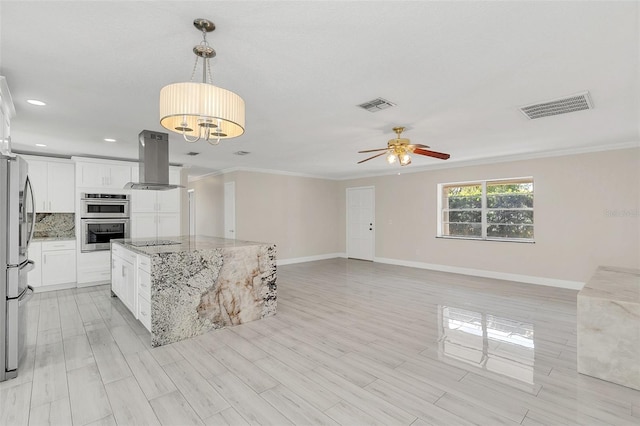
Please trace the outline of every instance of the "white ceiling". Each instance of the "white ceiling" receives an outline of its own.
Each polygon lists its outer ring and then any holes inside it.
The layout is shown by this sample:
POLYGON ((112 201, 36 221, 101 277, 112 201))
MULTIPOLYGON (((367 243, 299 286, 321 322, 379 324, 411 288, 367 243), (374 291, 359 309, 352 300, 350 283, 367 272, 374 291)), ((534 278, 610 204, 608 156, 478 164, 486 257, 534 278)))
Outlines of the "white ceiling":
MULTIPOLYGON (((193 166, 192 174, 236 168, 266 169, 334 178, 356 177, 402 170, 396 165, 388 166, 382 157, 357 166, 367 156, 356 151, 384 147, 395 125, 407 126, 405 137, 451 155, 450 164, 560 152, 598 150, 638 144, 640 116, 639 2, 387 2, 177 1, 32 2, 0 1, 0 75, 6 76, 18 112, 12 123, 13 150, 58 154, 137 158, 137 134, 143 129, 163 131, 158 118, 159 91, 165 84, 189 80, 195 57, 190 49, 202 39, 192 25, 193 18, 210 18, 218 28, 208 38, 218 55, 213 62, 214 84, 241 94, 246 103, 246 133, 213 147, 204 142, 188 144, 178 134, 170 134, 170 161, 193 166), (586 91, 590 91, 596 109, 529 121, 516 109, 520 106, 586 91), (355 106, 380 96, 398 105, 373 114, 355 106), (35 107, 24 102, 32 97, 48 102, 47 107, 35 107), (242 157, 232 154, 240 149, 252 153, 242 157), (107 136, 119 140, 113 145, 102 141, 107 136), (187 151, 201 152, 198 157, 186 157, 187 151)), ((403 171, 441 166, 442 160, 418 156, 403 171)))

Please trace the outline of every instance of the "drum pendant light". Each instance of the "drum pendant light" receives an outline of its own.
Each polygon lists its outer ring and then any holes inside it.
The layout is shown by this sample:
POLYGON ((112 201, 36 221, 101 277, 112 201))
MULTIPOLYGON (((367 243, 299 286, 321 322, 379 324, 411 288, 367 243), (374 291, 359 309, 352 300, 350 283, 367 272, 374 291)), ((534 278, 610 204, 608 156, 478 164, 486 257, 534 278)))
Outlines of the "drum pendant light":
POLYGON ((205 19, 195 19, 193 23, 196 28, 202 32, 203 39, 201 43, 193 48, 196 58, 190 82, 186 82, 170 84, 162 88, 160 94, 160 124, 169 131, 181 134, 187 142, 196 142, 202 138, 215 146, 222 139, 234 138, 243 134, 245 127, 245 107, 243 99, 233 92, 213 85, 209 60, 215 56, 217 52, 207 43, 206 34, 216 29, 214 23, 205 19), (193 81, 200 57, 202 60, 202 83, 193 81))

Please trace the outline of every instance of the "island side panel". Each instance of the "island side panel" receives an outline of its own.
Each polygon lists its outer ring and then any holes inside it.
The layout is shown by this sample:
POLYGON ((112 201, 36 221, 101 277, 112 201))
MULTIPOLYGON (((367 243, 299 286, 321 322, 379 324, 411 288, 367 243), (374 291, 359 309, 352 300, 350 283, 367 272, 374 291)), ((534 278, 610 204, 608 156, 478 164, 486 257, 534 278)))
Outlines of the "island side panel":
POLYGON ((151 320, 152 346, 159 346, 202 334, 210 330, 243 323, 275 315, 277 307, 276 258, 275 245, 264 244, 238 247, 227 247, 151 255, 151 320))

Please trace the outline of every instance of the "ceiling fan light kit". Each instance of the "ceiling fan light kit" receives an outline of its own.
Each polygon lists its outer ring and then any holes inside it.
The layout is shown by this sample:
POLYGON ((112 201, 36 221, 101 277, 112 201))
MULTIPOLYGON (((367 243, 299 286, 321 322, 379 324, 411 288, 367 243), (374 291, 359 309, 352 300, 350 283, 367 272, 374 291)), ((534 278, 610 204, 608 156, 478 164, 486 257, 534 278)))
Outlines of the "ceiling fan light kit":
POLYGON ((196 57, 190 82, 174 83, 162 88, 160 94, 160 124, 169 131, 181 134, 187 142, 196 142, 202 138, 211 144, 216 145, 223 139, 233 138, 242 135, 245 129, 245 105, 243 99, 233 92, 213 85, 211 75, 210 59, 216 56, 216 51, 207 43, 206 34, 215 30, 215 23, 205 19, 195 19, 193 23, 194 27, 202 32, 203 41, 192 49, 196 57), (202 82, 193 82, 200 58, 203 58, 202 71, 202 82))
POLYGON ((398 162, 400 166, 405 166, 412 163, 411 154, 417 154, 445 160, 451 157, 449 154, 426 150, 430 146, 419 144, 411 144, 409 139, 400 137, 405 128, 403 127, 394 127, 393 130, 396 133, 397 137, 388 141, 388 147, 384 148, 360 151, 358 152, 363 153, 380 152, 357 163, 360 164, 386 154, 386 160, 390 165, 398 162))

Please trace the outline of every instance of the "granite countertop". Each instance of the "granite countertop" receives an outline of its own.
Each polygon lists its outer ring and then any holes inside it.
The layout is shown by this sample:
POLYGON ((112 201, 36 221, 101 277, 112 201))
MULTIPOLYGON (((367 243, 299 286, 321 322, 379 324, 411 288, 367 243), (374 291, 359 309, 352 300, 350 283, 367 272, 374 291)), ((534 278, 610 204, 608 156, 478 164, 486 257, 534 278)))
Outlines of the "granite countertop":
POLYGON ((150 255, 166 253, 189 252, 222 248, 230 248, 263 245, 271 245, 270 243, 256 242, 214 237, 196 236, 197 237, 183 236, 171 236, 173 237, 131 239, 119 239, 111 240, 112 243, 119 244, 134 252, 145 255, 150 255), (155 245, 163 242, 174 242, 178 244, 165 244, 155 245))
POLYGON ((637 304, 640 303, 640 269, 600 266, 592 278, 587 283, 583 289, 579 292, 579 296, 597 298, 621 302, 633 303, 637 304))
POLYGON ((76 237, 60 236, 56 236, 52 237, 34 237, 32 241, 37 242, 61 241, 75 241, 76 237))

